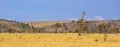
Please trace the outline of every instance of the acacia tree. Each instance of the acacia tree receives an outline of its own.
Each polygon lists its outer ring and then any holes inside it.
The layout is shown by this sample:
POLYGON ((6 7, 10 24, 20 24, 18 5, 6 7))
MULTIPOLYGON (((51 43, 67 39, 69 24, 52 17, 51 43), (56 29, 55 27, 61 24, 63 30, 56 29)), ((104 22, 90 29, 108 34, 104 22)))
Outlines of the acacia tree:
POLYGON ((55 25, 56 31, 55 29, 55 33, 57 33, 59 28, 63 26, 59 23, 56 23, 55 25))
POLYGON ((102 27, 103 29, 102 24, 101 24, 97 27, 99 27, 99 33, 103 33, 102 30, 103 30, 102 27))
POLYGON ((68 32, 67 29, 68 31, 67 24, 65 23, 63 23, 63 26, 65 31, 63 32, 67 33, 68 32))

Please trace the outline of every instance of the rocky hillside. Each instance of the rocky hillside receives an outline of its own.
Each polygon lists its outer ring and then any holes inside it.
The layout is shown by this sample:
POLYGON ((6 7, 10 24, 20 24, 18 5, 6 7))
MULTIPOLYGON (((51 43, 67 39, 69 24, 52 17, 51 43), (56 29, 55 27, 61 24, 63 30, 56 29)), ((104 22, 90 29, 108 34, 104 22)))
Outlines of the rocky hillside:
MULTIPOLYGON (((100 21, 85 21, 83 28, 84 33, 85 32, 92 33, 101 33, 105 32, 103 27, 102 29, 100 26, 100 25, 107 22, 107 25, 105 26, 107 31, 110 33, 120 33, 120 20, 102 20, 100 21)), ((72 21, 68 23, 57 23, 52 25, 46 26, 45 25, 42 29, 41 27, 42 32, 53 32, 57 33, 70 32, 78 32, 77 29, 77 22, 76 21, 72 21)))
POLYGON ((0 20, 0 32, 3 33, 7 32, 8 33, 20 33, 29 32, 33 32, 37 30, 35 28, 30 26, 27 24, 26 24, 19 22, 9 20, 1 19, 0 20))
MULTIPOLYGON (((77 23, 78 22, 69 20, 61 21, 49 21, 35 22, 18 22, 9 20, 1 19, 0 20, 0 33, 64 33, 69 32, 73 33, 78 32, 77 29, 77 23)), ((83 31, 89 33, 101 33, 105 32, 104 28, 101 28, 100 24, 101 25, 104 23, 108 23, 105 25, 106 31, 109 31, 109 33, 120 33, 120 20, 102 20, 100 21, 85 21, 83 27, 83 31)))

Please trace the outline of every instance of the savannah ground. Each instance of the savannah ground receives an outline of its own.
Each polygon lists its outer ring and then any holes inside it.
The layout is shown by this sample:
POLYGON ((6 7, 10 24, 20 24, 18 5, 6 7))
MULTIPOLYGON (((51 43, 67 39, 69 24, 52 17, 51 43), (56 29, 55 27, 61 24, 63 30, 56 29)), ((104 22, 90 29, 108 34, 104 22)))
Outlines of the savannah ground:
POLYGON ((103 36, 105 35, 101 34, 85 34, 82 36, 78 36, 78 34, 76 33, 66 33, 68 34, 64 33, 56 33, 58 34, 52 33, 0 33, 0 47, 119 47, 120 45, 120 34, 108 34, 108 37, 106 42, 103 41, 103 36))

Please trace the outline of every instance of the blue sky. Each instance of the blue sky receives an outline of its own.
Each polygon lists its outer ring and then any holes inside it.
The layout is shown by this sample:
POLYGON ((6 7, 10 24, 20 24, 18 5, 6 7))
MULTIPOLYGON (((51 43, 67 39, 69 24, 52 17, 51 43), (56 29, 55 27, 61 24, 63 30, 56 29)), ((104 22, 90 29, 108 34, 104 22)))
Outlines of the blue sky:
POLYGON ((120 19, 120 0, 0 0, 0 19, 6 19, 20 21, 34 21, 49 20, 70 20, 75 19, 75 20, 80 18, 82 14, 82 11, 85 11, 86 12, 86 16, 85 19, 90 20, 103 20, 116 19, 120 19))

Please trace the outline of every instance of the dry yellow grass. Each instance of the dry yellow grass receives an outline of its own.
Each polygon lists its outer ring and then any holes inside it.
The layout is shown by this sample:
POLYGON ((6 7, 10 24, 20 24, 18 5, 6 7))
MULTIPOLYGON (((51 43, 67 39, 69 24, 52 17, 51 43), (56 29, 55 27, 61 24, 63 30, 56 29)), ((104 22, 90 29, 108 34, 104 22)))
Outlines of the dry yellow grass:
POLYGON ((109 34, 107 42, 104 42, 102 38, 103 38, 103 34, 91 34, 80 36, 77 35, 77 33, 67 33, 69 34, 61 33, 57 34, 51 33, 39 33, 41 34, 37 33, 1 33, 0 36, 0 47, 119 47, 120 45, 120 34, 109 34), (98 41, 94 41, 97 39, 98 39, 98 41))

